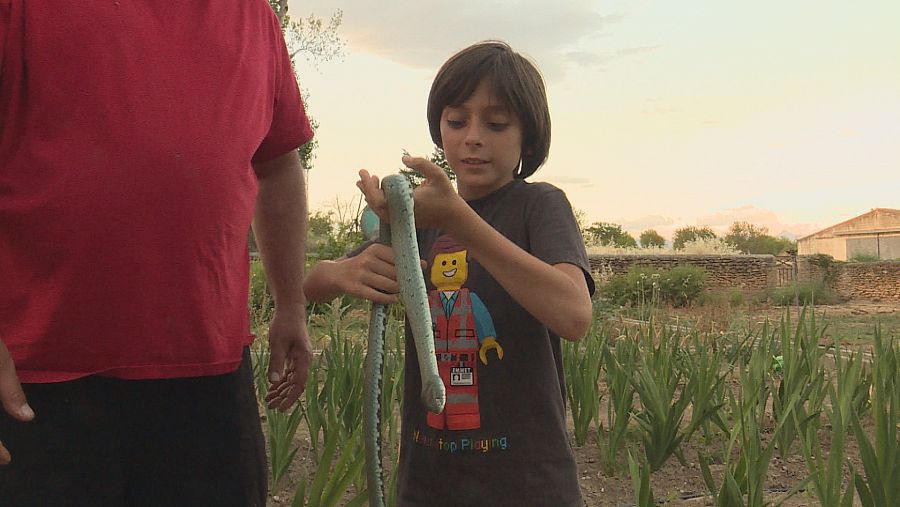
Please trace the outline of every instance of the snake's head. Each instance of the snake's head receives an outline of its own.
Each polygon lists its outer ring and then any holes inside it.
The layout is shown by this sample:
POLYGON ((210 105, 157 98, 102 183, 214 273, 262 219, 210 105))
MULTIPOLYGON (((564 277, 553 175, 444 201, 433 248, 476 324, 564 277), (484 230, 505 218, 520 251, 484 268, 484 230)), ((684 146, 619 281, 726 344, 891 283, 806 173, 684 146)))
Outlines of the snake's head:
POLYGON ((371 241, 377 240, 380 234, 380 219, 372 209, 366 206, 363 211, 360 217, 360 227, 363 233, 364 238, 371 241))
POLYGON ((429 379, 423 379, 421 396, 424 406, 431 412, 437 414, 443 412, 446 400, 446 393, 444 385, 439 376, 436 376, 429 379))

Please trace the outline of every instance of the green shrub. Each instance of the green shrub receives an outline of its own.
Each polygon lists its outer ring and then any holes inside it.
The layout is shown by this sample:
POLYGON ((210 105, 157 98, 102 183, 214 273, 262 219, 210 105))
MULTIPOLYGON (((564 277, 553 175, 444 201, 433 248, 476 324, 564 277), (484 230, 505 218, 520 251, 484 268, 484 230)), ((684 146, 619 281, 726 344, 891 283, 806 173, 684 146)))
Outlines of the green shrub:
POLYGON ((689 305, 695 301, 702 293, 706 283, 707 274, 702 268, 684 265, 663 271, 648 267, 634 266, 630 267, 626 273, 612 277, 600 290, 602 296, 611 302, 620 305, 656 305, 662 303, 670 304, 677 307, 689 305))
POLYGON ((808 257, 808 262, 812 265, 822 269, 822 281, 826 286, 830 286, 835 283, 838 273, 837 266, 840 261, 836 261, 833 257, 827 254, 815 254, 808 257))
POLYGON ((694 306, 702 306, 725 307, 736 308, 744 306, 748 300, 743 290, 734 287, 726 289, 704 289, 693 301, 694 306))
POLYGON ((631 266, 625 274, 613 276, 600 290, 601 295, 612 303, 619 305, 638 305, 655 303, 659 300, 653 296, 659 295, 659 284, 661 275, 659 271, 653 268, 637 266, 631 266))
POLYGON ((744 294, 740 289, 732 288, 729 292, 728 297, 729 305, 733 308, 743 306, 744 302, 744 294))
POLYGON ((879 256, 875 254, 871 253, 855 253, 848 261, 855 262, 864 263, 873 262, 877 262, 881 260, 879 256))
POLYGON ((250 262, 250 270, 249 307, 250 313, 254 326, 268 323, 274 312, 274 301, 269 291, 262 261, 255 259, 250 262))
POLYGON ((820 254, 813 254, 809 256, 809 262, 814 265, 823 269, 827 269, 837 262, 831 255, 827 254, 820 254))
POLYGON ((695 299, 693 303, 698 306, 719 307, 725 303, 726 299, 725 294, 719 291, 710 291, 708 290, 703 292, 695 299))
POLYGON ((706 271, 700 267, 694 266, 682 265, 671 269, 663 274, 660 284, 661 288, 661 298, 665 301, 677 307, 686 306, 695 300, 702 292, 705 286, 707 275, 706 271))
POLYGON ((827 304, 835 304, 841 301, 840 297, 824 283, 820 282, 810 282, 795 284, 788 286, 771 289, 761 294, 761 298, 770 301, 773 305, 785 306, 795 304, 795 295, 800 305, 827 304))

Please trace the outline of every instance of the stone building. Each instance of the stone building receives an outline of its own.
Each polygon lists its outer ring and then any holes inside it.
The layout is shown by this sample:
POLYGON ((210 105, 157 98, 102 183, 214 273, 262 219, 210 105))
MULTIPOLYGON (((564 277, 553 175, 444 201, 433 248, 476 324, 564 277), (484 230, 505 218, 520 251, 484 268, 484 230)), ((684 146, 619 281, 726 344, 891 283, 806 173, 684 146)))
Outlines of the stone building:
POLYGON ((798 240, 798 255, 828 254, 836 260, 845 261, 852 259, 856 256, 874 257, 884 260, 900 259, 900 209, 875 208, 866 213, 827 228, 798 240))

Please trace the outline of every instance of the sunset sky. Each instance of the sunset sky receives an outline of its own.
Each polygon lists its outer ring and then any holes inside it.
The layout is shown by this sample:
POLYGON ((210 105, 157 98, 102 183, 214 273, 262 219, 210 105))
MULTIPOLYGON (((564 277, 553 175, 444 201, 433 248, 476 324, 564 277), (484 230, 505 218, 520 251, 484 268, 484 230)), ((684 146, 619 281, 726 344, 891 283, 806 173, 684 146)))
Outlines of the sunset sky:
POLYGON ((773 235, 802 236, 877 207, 900 208, 900 2, 893 0, 858 2, 817 1, 689 2, 538 0, 428 1, 290 0, 290 15, 329 18, 339 8, 344 14, 339 33, 347 44, 344 58, 315 66, 299 60, 300 85, 309 95, 309 112, 320 124, 316 157, 309 179, 310 208, 327 210, 358 197, 354 184, 359 167, 383 175, 398 171, 402 149, 426 156, 433 151, 425 119, 425 104, 432 77, 447 57, 476 40, 501 38, 537 63, 546 79, 554 130, 549 161, 530 180, 550 182, 565 190, 574 208, 584 212, 588 221, 616 222, 635 235, 651 227, 669 239, 673 230, 684 225, 706 225, 722 232, 737 219, 768 227, 773 235))

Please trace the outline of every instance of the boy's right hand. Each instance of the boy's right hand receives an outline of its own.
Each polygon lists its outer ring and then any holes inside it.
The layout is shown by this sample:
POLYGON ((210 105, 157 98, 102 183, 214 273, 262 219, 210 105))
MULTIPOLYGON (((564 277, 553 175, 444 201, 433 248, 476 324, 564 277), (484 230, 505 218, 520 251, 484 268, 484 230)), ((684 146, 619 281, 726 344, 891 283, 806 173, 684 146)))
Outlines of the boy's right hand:
POLYGON ((424 177, 424 181, 413 190, 415 222, 418 227, 441 229, 445 232, 451 232, 457 227, 461 226, 459 218, 462 211, 470 209, 459 195, 444 170, 426 158, 405 155, 402 159, 402 163, 407 167, 417 172, 424 177))
POLYGON ((383 304, 390 304, 398 302, 399 289, 393 251, 390 246, 379 243, 372 243, 369 247, 353 257, 348 257, 341 262, 341 272, 336 282, 340 284, 341 292, 383 304))
MULTIPOLYGON (((35 417, 32 409, 28 406, 27 401, 15 371, 14 363, 4 343, 0 340, 0 400, 6 413, 20 421, 26 422, 31 420, 35 417)), ((11 462, 11 456, 0 440, 0 465, 5 465, 11 462)))
MULTIPOLYGON (((413 190, 415 222, 418 228, 437 228, 449 233, 453 227, 459 225, 458 216, 460 211, 468 209, 468 206, 455 190, 444 170, 425 158, 403 155, 402 162, 405 166, 417 172, 424 177, 424 181, 413 190)), ((355 183, 363 194, 368 205, 381 219, 389 222, 388 204, 378 177, 364 169, 359 171, 360 179, 355 183)))

